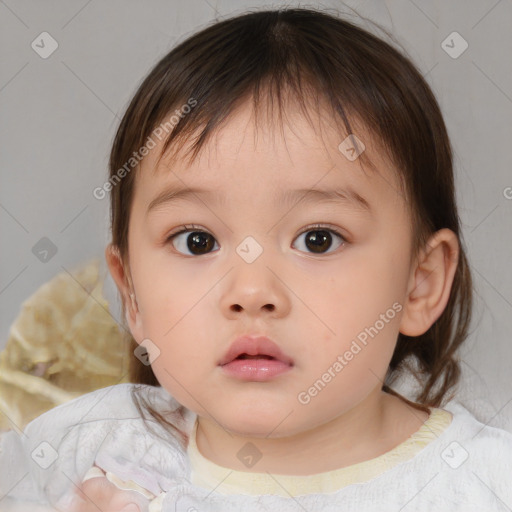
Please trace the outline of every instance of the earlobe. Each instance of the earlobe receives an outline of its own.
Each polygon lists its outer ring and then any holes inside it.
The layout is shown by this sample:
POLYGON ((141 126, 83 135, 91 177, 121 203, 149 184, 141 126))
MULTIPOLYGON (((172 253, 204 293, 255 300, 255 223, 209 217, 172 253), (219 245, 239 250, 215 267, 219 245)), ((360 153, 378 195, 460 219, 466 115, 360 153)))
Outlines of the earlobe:
POLYGON ((459 252, 459 245, 457 237, 453 231, 445 228, 433 234, 422 251, 412 271, 399 330, 403 334, 410 336, 418 336, 425 333, 441 315, 448 302, 453 281, 458 264, 459 252))

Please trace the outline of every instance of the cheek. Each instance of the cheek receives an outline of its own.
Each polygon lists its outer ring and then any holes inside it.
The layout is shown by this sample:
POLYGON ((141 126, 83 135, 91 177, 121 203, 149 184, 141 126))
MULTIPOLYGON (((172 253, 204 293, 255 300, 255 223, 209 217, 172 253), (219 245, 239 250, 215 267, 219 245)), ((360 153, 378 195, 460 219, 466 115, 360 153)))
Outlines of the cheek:
MULTIPOLYGON (((170 339, 163 349, 159 358, 152 363, 152 370, 161 386, 182 405, 189 409, 206 416, 210 414, 209 410, 202 407, 203 399, 205 405, 221 396, 215 385, 205 387, 205 382, 211 379, 213 367, 204 363, 209 360, 191 339, 186 339, 184 344, 176 339, 170 339)), ((229 404, 229 395, 225 402, 229 404)))
POLYGON ((165 337, 183 329, 190 329, 189 323, 195 324, 195 328, 199 328, 204 324, 196 320, 203 307, 203 299, 208 290, 208 283, 197 278, 197 274, 189 276, 177 268, 173 268, 169 265, 162 267, 155 266, 148 266, 139 275, 139 289, 137 293, 141 300, 141 310, 145 327, 154 335, 158 337, 165 337))
POLYGON ((301 290, 302 295, 308 298, 310 322, 300 322, 304 325, 306 339, 316 340, 314 344, 306 346, 307 356, 326 365, 333 357, 348 351, 357 352, 357 345, 363 348, 354 359, 367 366, 391 356, 398 332, 399 318, 402 307, 400 303, 400 283, 397 275, 392 270, 389 258, 361 253, 345 260, 344 265, 351 270, 333 272, 326 285, 320 289, 314 286, 301 290))
POLYGON ((381 313, 392 306, 394 302, 402 299, 402 292, 408 276, 407 251, 400 251, 391 242, 386 243, 377 239, 371 246, 365 247, 354 253, 346 266, 347 270, 337 277, 336 292, 339 300, 360 319, 371 320, 375 321, 381 313))
POLYGON ((194 382, 193 375, 193 368, 189 368, 182 360, 177 364, 171 360, 167 363, 159 361, 152 364, 152 369, 155 376, 162 387, 175 399, 181 404, 188 408, 197 412, 197 403, 194 402, 193 397, 198 396, 200 392, 198 385, 194 382))

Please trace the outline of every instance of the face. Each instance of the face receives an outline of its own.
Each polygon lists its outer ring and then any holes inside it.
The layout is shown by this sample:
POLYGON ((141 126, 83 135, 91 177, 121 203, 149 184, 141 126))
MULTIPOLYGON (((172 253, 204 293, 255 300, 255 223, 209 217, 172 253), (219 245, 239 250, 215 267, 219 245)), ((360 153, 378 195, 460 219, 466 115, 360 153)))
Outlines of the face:
POLYGON ((406 203, 400 192, 394 169, 363 129, 355 134, 365 144, 365 153, 379 170, 362 169, 353 151, 338 148, 347 135, 325 121, 315 129, 298 115, 275 132, 269 123, 261 123, 257 132, 248 105, 232 116, 190 167, 180 159, 170 162, 163 159, 155 173, 159 146, 146 157, 138 174, 129 227, 129 266, 139 311, 127 320, 138 344, 148 338, 160 351, 151 367, 162 386, 184 406, 238 434, 277 437, 299 433, 325 423, 350 410, 382 385, 396 342, 410 275, 411 225, 406 203), (265 381, 244 380, 226 373, 219 363, 237 337, 247 334, 267 336, 294 362, 288 370, 265 381), (149 207, 165 190, 191 188, 206 190, 149 207), (341 192, 328 198, 312 189, 341 192))

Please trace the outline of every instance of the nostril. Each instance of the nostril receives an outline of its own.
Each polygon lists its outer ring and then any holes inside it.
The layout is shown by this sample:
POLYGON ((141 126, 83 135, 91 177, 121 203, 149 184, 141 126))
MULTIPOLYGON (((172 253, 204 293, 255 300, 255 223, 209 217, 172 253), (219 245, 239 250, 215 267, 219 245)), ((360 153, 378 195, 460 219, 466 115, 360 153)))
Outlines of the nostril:
MULTIPOLYGON (((237 312, 239 312, 243 310, 243 307, 238 304, 235 304, 231 306, 231 309, 237 312)), ((262 306, 270 311, 274 311, 275 310, 275 306, 272 304, 265 304, 267 305, 262 306)))

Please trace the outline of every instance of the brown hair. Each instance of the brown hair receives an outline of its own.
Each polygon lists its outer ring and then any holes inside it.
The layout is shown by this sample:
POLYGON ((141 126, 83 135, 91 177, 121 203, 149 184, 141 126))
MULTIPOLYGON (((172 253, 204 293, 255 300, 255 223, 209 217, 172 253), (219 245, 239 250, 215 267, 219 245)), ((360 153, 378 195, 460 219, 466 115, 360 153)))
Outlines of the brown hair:
MULTIPOLYGON (((253 98, 256 114, 261 95, 282 112, 285 94, 291 93, 307 116, 306 98, 320 100, 329 107, 347 134, 352 133, 350 121, 361 121, 386 151, 396 168, 411 211, 414 254, 424 247, 430 235, 442 228, 450 228, 460 241, 459 260, 448 303, 443 313, 427 332, 417 337, 409 337, 400 333, 382 390, 401 396, 389 387, 405 369, 424 381, 416 399, 420 409, 441 406, 449 390, 457 384, 461 373, 456 351, 467 337, 472 311, 472 279, 463 245, 455 198, 451 146, 439 106, 430 88, 410 60, 382 39, 340 17, 316 10, 297 8, 281 8, 247 13, 212 24, 181 43, 159 61, 143 81, 129 105, 116 134, 110 157, 112 243, 118 248, 123 262, 128 262, 128 228, 137 166, 120 180, 118 172, 147 141, 157 126, 193 98, 195 106, 185 115, 177 115, 177 122, 166 139, 162 155, 169 149, 178 150, 188 141, 194 140, 188 151, 193 159, 223 121, 242 103, 253 98)), ((131 378, 133 382, 160 386, 150 366, 144 366, 132 355, 131 378)), ((132 338, 131 351, 138 346, 132 338)), ((390 38, 390 34, 379 27, 390 38)))

